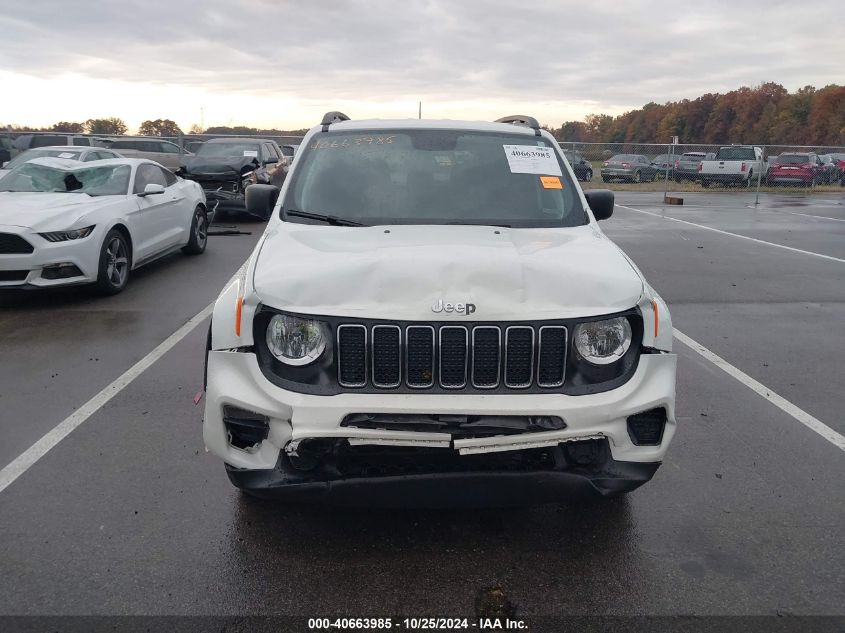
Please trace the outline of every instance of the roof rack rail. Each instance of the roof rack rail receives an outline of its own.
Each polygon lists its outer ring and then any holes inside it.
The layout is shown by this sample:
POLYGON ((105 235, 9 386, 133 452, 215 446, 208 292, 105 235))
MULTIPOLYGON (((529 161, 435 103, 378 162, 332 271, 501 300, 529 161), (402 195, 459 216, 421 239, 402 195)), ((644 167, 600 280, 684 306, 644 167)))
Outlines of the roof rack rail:
POLYGON ((536 136, 540 136, 540 126, 537 120, 532 117, 524 115, 511 115, 495 120, 499 123, 508 123, 528 127, 534 130, 536 136))
POLYGON ((327 132, 330 125, 334 123, 337 123, 350 120, 350 118, 345 114, 339 111, 328 111, 323 117, 321 122, 322 128, 322 132, 327 132))

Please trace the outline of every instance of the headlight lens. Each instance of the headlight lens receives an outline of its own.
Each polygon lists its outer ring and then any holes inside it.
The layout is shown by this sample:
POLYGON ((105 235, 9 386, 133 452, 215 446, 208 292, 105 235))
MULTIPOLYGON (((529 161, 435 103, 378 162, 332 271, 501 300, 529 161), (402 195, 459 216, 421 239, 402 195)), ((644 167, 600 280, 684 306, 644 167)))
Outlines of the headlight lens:
POLYGON ((632 341, 632 330, 628 319, 624 317, 615 318, 601 321, 582 323, 576 326, 574 338, 576 351, 587 361, 597 365, 607 365, 620 359, 628 350, 632 341))
POLYGON ((275 358, 284 363, 298 366, 308 364, 319 358, 325 349, 327 336, 323 324, 319 321, 278 314, 272 317, 268 325, 266 333, 266 340, 268 348, 275 358))
POLYGON ((80 239, 89 236, 95 227, 95 225, 84 228, 66 231, 50 232, 38 234, 51 242, 59 242, 80 239))

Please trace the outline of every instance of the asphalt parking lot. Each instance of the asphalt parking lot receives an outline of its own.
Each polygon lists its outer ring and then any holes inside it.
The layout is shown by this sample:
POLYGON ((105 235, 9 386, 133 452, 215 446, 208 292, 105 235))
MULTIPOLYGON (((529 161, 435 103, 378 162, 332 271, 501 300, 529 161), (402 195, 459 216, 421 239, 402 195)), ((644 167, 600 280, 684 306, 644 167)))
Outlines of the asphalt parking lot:
MULTIPOLYGON (((842 373, 845 343, 845 194, 764 195, 755 209, 753 193, 684 194, 685 207, 664 207, 658 193, 619 193, 615 215, 602 228, 629 254, 669 304, 678 334, 678 431, 666 460, 652 482, 625 498, 522 509, 471 511, 392 511, 291 507, 244 498, 231 487, 218 460, 204 453, 200 427, 202 408, 193 402, 201 387, 206 324, 202 321, 102 406, 0 492, 0 614, 238 615, 289 614, 304 616, 474 615, 477 595, 497 583, 522 616, 592 614, 845 615, 845 550, 842 546, 845 505, 845 402, 842 373), (714 363, 714 354, 730 364, 731 372, 714 363)), ((207 307, 257 242, 263 224, 237 223, 242 235, 213 236, 203 257, 172 256, 139 271, 123 294, 105 300, 83 290, 0 294, 0 466, 4 473, 16 458, 207 307)))

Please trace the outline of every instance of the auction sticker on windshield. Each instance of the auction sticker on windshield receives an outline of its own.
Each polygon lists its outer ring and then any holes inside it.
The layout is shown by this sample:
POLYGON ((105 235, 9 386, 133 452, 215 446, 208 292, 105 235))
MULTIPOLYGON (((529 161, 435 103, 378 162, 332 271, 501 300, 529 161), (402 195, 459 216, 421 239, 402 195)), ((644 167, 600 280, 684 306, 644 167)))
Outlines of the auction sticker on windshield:
POLYGON ((244 150, 243 152, 243 156, 246 157, 257 157, 258 155, 258 151, 256 150, 244 150))
POLYGON ((503 145, 511 173, 522 173, 563 176, 552 148, 528 145, 503 145))

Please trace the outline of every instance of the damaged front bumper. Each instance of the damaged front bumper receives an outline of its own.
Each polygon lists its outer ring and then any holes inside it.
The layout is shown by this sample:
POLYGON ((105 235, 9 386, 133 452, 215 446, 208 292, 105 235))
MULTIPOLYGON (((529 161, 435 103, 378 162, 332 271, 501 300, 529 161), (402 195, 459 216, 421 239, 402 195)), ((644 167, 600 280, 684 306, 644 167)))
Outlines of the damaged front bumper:
POLYGON ((208 449, 226 462, 228 475, 237 486, 259 495, 280 496, 291 500, 388 505, 504 505, 558 501, 579 492, 613 494, 634 489, 649 480, 656 471, 675 432, 674 391, 675 354, 643 354, 632 378, 615 390, 588 395, 540 394, 403 394, 349 393, 327 396, 294 393, 275 386, 264 377, 252 352, 210 351, 203 435, 208 449), (524 428, 482 432, 470 424, 428 430, 402 421, 473 418, 498 421, 502 418, 535 420, 524 428), (658 438, 650 444, 637 443, 630 430, 630 417, 654 410, 664 411, 658 438), (246 442, 233 436, 232 420, 225 417, 236 409, 262 432, 246 442))

